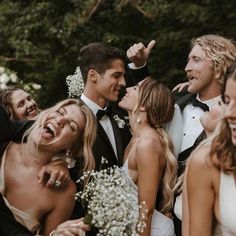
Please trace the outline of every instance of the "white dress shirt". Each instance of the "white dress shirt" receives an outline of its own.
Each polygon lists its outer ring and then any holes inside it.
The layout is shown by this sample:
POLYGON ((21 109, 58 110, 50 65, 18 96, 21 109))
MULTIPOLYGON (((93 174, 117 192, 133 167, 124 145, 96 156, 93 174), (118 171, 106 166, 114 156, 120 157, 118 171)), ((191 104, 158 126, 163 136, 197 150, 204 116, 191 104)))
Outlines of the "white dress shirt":
MULTIPOLYGON (((195 107, 191 104, 188 104, 184 109, 182 113, 183 124, 182 135, 182 139, 180 151, 181 152, 192 146, 197 138, 201 133, 204 130, 200 121, 200 117, 204 114, 204 112, 201 108, 197 107, 195 107)), ((212 99, 204 101, 201 101, 198 95, 197 95, 196 99, 208 105, 209 109, 215 104, 219 101, 220 96, 218 96, 212 99)))
MULTIPOLYGON (((99 122, 103 128, 109 139, 113 149, 116 156, 117 158, 117 151, 115 138, 113 128, 110 119, 107 115, 104 115, 99 121, 99 122)), ((82 94, 80 98, 90 109, 95 116, 98 110, 104 110, 107 108, 102 108, 98 105, 92 101, 83 94, 82 94)))
POLYGON ((175 109, 173 117, 171 121, 164 126, 164 128, 168 134, 173 143, 174 149, 174 153, 176 157, 177 158, 180 151, 181 142, 182 128, 182 115, 179 107, 176 103, 175 105, 175 109))

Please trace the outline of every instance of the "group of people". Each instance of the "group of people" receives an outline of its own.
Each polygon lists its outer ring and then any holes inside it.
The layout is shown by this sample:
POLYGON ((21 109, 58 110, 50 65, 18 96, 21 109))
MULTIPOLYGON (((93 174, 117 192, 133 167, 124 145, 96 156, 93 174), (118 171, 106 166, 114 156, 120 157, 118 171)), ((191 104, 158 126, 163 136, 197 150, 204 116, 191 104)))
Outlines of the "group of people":
POLYGON ((132 64, 125 65, 125 55, 122 50, 100 43, 91 43, 81 48, 79 64, 85 85, 82 95, 77 99, 68 99, 57 104, 51 108, 41 111, 31 97, 25 90, 13 88, 0 91, 0 142, 1 146, 0 191, 1 195, 0 208, 0 235, 14 235, 29 236, 36 235, 64 236, 68 235, 77 236, 87 231, 86 235, 96 235, 96 231, 91 230, 83 221, 84 213, 80 204, 73 199, 76 189, 75 182, 83 171, 109 167, 116 165, 124 169, 129 176, 137 191, 139 203, 145 202, 146 208, 145 227, 143 232, 139 232, 141 236, 208 235, 236 235, 234 219, 236 205, 233 200, 235 195, 236 121, 236 97, 235 93, 236 83, 236 45, 230 40, 217 35, 204 35, 193 40, 186 67, 187 83, 177 86, 176 90, 181 90, 187 86, 187 92, 182 96, 176 91, 172 93, 164 84, 151 77, 148 70, 147 61, 155 42, 151 41, 146 48, 142 43, 135 44, 127 50, 127 55, 132 64), (68 173, 66 158, 77 160, 75 165, 68 173), (108 161, 101 166, 102 157, 108 161), (119 121, 126 121, 121 126, 119 121))

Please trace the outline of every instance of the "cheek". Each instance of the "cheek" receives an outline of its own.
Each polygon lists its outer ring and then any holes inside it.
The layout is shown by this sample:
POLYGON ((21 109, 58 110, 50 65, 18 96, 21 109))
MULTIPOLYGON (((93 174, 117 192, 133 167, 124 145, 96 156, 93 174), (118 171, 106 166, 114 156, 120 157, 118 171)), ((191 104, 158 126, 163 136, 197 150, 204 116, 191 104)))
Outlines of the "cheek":
POLYGON ((19 119, 21 119, 25 118, 25 109, 23 108, 17 108, 19 109, 15 109, 14 112, 15 116, 19 119))

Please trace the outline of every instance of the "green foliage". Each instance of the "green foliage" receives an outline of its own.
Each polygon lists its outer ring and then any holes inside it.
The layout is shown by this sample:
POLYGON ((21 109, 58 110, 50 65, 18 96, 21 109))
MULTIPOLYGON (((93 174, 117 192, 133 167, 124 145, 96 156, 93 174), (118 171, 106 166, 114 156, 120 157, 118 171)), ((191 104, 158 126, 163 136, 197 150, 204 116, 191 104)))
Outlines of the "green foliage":
POLYGON ((73 73, 78 64, 78 53, 81 46, 93 41, 103 41, 126 50, 134 43, 142 41, 145 45, 152 39, 156 40, 157 44, 150 56, 149 66, 154 76, 164 81, 171 87, 184 80, 185 75, 184 70, 189 49, 189 44, 191 39, 200 35, 210 33, 215 33, 236 39, 236 11, 236 2, 231 0, 201 0, 197 1, 183 0, 116 0, 112 1, 106 0, 30 0, 2 0, 0 6, 0 64, 17 72, 18 77, 22 79, 25 83, 34 82, 42 85, 39 96, 40 107, 45 107, 67 97, 67 89, 65 83, 66 76, 73 73))

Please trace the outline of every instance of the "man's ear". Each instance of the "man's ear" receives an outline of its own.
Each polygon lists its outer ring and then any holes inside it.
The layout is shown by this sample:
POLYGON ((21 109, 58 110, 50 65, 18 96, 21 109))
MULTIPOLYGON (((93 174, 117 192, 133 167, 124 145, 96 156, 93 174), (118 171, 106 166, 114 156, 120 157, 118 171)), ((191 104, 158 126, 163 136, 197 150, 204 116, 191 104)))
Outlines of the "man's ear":
POLYGON ((95 69, 90 69, 88 72, 88 79, 92 81, 92 82, 96 82, 98 77, 98 75, 97 71, 93 70, 95 69))
POLYGON ((214 74, 215 78, 218 79, 220 78, 221 74, 221 72, 220 72, 216 70, 215 69, 214 74))

